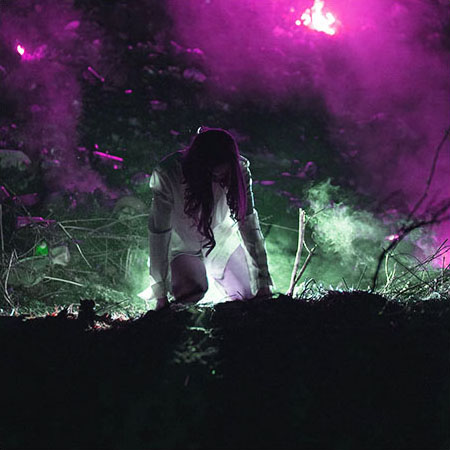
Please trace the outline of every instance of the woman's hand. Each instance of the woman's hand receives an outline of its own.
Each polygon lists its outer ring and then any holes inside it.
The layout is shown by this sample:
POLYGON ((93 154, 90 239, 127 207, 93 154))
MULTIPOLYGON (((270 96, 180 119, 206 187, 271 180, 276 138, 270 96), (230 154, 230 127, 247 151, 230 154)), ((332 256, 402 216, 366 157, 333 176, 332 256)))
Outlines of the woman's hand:
POLYGON ((167 296, 165 296, 157 299, 155 310, 156 311, 160 310, 166 307, 168 307, 169 303, 167 296))

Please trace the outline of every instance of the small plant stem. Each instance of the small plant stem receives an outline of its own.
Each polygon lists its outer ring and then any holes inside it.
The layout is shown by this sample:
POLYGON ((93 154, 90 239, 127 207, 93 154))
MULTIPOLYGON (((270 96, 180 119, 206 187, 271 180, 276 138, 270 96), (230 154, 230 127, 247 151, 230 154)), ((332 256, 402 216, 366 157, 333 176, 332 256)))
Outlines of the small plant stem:
POLYGON ((350 289, 344 277, 342 277, 342 279, 344 283, 345 287, 347 290, 348 291, 350 291, 350 289))
POLYGON ((419 277, 413 270, 404 264, 399 261, 396 257, 392 255, 391 257, 393 258, 395 262, 399 264, 401 266, 414 277, 422 283, 422 285, 425 284, 429 287, 429 289, 433 290, 433 286, 432 286, 431 282, 428 282, 419 277))
POLYGON ((291 279, 290 283, 289 288, 286 295, 292 296, 295 285, 295 281, 300 262, 301 254, 304 242, 304 237, 305 215, 304 211, 299 207, 299 211, 298 244, 293 270, 291 275, 291 279))
POLYGON ((360 285, 365 274, 367 269, 367 265, 365 265, 363 270, 358 281, 358 283, 356 289, 357 290, 359 290, 360 286, 360 285))
POLYGON ((80 246, 79 245, 70 234, 66 229, 59 221, 58 224, 63 231, 75 245, 81 256, 88 266, 92 269, 92 266, 86 258, 83 253, 80 246))

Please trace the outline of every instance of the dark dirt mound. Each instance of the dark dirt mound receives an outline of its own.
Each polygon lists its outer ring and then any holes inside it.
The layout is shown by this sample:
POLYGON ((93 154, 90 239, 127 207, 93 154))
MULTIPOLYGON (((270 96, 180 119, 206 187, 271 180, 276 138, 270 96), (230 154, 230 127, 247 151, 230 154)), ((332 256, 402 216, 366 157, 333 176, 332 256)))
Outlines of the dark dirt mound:
POLYGON ((0 317, 0 326, 2 370, 1 448, 133 449, 140 448, 197 448, 418 449, 444 449, 449 447, 450 389, 450 308, 448 301, 424 301, 405 304, 388 302, 382 297, 361 292, 347 293, 331 292, 321 300, 303 301, 281 296, 275 299, 225 303, 212 308, 189 307, 183 310, 163 310, 132 321, 114 321, 107 327, 86 327, 87 321, 67 315, 26 320, 22 317, 0 317))

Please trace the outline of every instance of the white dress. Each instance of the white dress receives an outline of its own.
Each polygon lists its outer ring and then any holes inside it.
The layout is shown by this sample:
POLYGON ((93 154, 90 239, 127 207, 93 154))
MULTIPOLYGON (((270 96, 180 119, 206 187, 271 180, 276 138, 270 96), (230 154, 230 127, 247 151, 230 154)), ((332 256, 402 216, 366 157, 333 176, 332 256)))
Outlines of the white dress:
POLYGON ((251 278, 250 282, 254 293, 260 288, 273 285, 268 269, 267 256, 256 210, 255 211, 248 160, 241 156, 240 162, 247 185, 247 212, 243 226, 231 218, 226 198, 226 190, 218 183, 213 183, 214 204, 211 227, 217 244, 206 258, 205 254, 207 249, 203 248, 207 241, 198 231, 192 220, 184 211, 184 199, 186 186, 182 181, 181 152, 175 152, 164 159, 153 171, 150 181, 153 198, 149 216, 150 280, 154 298, 159 298, 170 292, 170 262, 179 255, 185 254, 198 256, 203 259, 208 273, 215 279, 222 278, 227 261, 240 244, 244 244, 251 278))

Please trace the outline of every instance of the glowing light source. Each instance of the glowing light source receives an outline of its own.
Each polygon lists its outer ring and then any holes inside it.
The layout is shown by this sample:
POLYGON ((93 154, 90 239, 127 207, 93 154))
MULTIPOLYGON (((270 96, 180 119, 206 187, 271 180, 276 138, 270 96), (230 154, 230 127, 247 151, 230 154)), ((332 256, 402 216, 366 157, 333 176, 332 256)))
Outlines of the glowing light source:
MULTIPOLYGON (((310 8, 306 9, 301 16, 301 21, 303 25, 311 29, 321 32, 323 32, 329 35, 334 35, 336 32, 336 28, 337 20, 331 12, 323 13, 324 5, 324 0, 314 0, 314 5, 310 8)), ((299 25, 297 22, 300 22, 298 19, 295 23, 299 25)))
POLYGON ((19 43, 16 47, 17 52, 22 56, 23 56, 25 52, 25 48, 20 44, 19 43))
POLYGON ((19 55, 21 56, 24 61, 30 61, 37 60, 41 59, 46 56, 47 50, 47 45, 45 44, 33 49, 33 51, 30 51, 30 49, 26 50, 24 46, 22 44, 18 43, 16 46, 16 50, 19 55))

